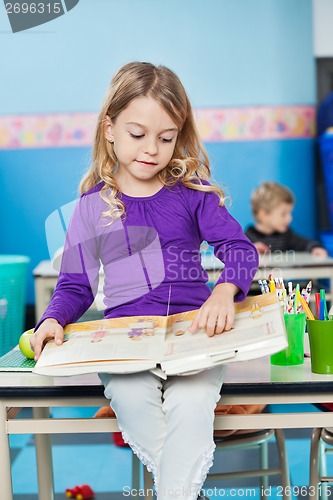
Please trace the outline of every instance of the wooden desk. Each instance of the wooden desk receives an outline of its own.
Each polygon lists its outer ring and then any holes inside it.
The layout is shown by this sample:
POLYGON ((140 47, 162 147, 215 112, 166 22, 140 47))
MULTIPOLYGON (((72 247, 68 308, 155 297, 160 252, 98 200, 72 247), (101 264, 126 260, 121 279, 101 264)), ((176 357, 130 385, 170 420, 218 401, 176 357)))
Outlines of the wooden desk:
POLYGON ((276 278, 280 275, 286 280, 291 280, 310 279, 314 280, 318 279, 325 278, 330 280, 330 291, 332 291, 333 285, 333 258, 327 256, 326 258, 313 256, 308 253, 303 253, 288 252, 281 254, 277 253, 265 255, 260 257, 260 262, 258 270, 254 279, 266 279, 271 272, 276 278))
MULTIPOLYGON (((261 256, 259 257, 259 266, 255 276, 254 280, 263 279, 267 279, 268 275, 272 273, 276 277, 282 276, 284 281, 295 280, 315 280, 324 278, 330 280, 330 287, 329 291, 332 298, 333 286, 333 258, 329 257, 325 258, 321 257, 315 257, 308 253, 301 253, 289 252, 283 253, 278 252, 261 256)), ((212 255, 207 255, 202 258, 203 266, 207 271, 211 282, 215 282, 218 278, 223 268, 223 264, 212 255)))
MULTIPOLYGON (((50 418, 49 408, 54 407, 89 406, 93 407, 107 404, 97 375, 88 375, 76 377, 48 378, 28 373, 1 373, 0 382, 0 457, 1 479, 1 500, 13 500, 9 440, 9 434, 35 434, 38 474, 39 500, 54 500, 51 450, 49 435, 55 433, 115 432, 119 430, 115 419, 65 418, 50 418), (18 409, 23 407, 31 407, 33 411, 33 418, 15 419, 18 409)), ((270 366, 268 358, 244 362, 232 363, 226 366, 226 378, 222 389, 221 404, 235 404, 258 403, 268 404, 333 402, 333 375, 317 375, 311 373, 309 359, 305 359, 304 365, 289 367, 270 366)), ((333 414, 328 412, 270 413, 255 415, 228 415, 215 417, 215 429, 309 428, 333 426, 333 414)))

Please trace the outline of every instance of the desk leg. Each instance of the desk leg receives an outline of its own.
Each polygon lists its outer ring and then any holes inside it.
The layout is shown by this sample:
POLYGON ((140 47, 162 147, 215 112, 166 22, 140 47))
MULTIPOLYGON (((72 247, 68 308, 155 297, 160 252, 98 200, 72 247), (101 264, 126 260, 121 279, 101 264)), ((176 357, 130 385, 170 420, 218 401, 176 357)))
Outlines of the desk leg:
MULTIPOLYGON (((49 434, 35 434, 35 441, 37 464, 38 486, 39 500, 54 500, 53 466, 52 459, 51 439, 49 434)), ((50 418, 50 408, 37 408, 33 408, 33 414, 35 418, 50 418)))
POLYGON ((323 430, 320 428, 315 428, 312 433, 311 441, 310 458, 310 481, 311 495, 311 499, 318 500, 319 496, 319 488, 318 486, 322 484, 320 480, 319 473, 319 454, 321 431, 323 430))
POLYGON ((13 500, 12 486, 11 467, 10 454, 9 437, 7 433, 6 423, 7 421, 7 409, 4 403, 0 402, 0 459, 1 481, 1 498, 4 500, 13 500))
POLYGON ((144 467, 144 486, 145 496, 145 500, 151 500, 152 498, 152 493, 154 484, 153 480, 152 473, 148 471, 146 467, 144 467))

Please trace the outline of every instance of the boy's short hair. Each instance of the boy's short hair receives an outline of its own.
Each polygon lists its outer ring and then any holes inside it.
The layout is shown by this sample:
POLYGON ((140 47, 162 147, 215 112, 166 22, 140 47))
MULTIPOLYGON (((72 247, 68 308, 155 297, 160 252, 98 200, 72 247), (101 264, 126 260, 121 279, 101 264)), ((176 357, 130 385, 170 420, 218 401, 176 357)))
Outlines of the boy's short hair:
POLYGON ((295 198, 291 190, 284 186, 275 182, 264 182, 252 192, 251 199, 252 210, 254 217, 257 217, 259 210, 263 209, 267 212, 271 211, 275 208, 281 203, 287 203, 293 205, 295 201, 295 198))

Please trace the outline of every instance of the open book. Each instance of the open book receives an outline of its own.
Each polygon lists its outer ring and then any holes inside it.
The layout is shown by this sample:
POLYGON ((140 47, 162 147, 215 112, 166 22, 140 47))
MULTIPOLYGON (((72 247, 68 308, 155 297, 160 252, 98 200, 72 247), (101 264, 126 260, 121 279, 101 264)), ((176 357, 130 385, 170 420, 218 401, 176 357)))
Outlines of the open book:
POLYGON ((275 294, 266 294, 252 297, 236 304, 236 316, 234 329, 209 338, 204 330, 199 330, 194 334, 187 332, 197 312, 196 310, 166 316, 147 316, 125 317, 70 324, 65 329, 65 342, 58 347, 53 340, 47 343, 33 371, 38 374, 51 376, 72 375, 97 372, 116 373, 130 373, 153 369, 162 376, 188 373, 228 362, 252 359, 275 353, 287 346, 282 309, 275 294))
POLYGON ((280 350, 287 346, 282 310, 274 294, 266 294, 248 298, 241 303, 236 304, 236 317, 234 327, 231 331, 209 337, 202 329, 193 334, 187 332, 197 312, 196 310, 168 316, 144 316, 126 317, 71 324, 65 328, 65 343, 61 346, 56 346, 53 340, 47 343, 33 371, 38 374, 54 376, 73 375, 96 372, 119 373, 130 373, 153 369, 161 376, 190 373, 222 363, 251 359, 271 354, 280 350))

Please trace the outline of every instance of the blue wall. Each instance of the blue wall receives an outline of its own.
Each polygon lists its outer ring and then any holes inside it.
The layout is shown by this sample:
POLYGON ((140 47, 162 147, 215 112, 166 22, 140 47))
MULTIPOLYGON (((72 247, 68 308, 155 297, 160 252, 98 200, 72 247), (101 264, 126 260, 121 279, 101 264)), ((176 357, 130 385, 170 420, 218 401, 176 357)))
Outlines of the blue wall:
POLYGON ((296 195, 296 202, 293 214, 292 226, 302 234, 311 238, 315 233, 314 185, 314 156, 312 140, 286 140, 284 141, 255 141, 245 142, 240 144, 236 142, 207 144, 207 150, 212 161, 213 171, 213 176, 225 190, 231 199, 230 211, 241 223, 245 228, 251 221, 251 214, 250 199, 252 188, 267 180, 274 180, 290 187, 296 195))
MULTIPOLYGON (((86 148, 72 148, 64 149, 53 149, 5 151, 0 152, 0 173, 1 185, 0 208, 0 224, 1 230, 0 253, 28 255, 31 259, 31 271, 41 260, 49 258, 48 253, 44 227, 46 218, 56 209, 74 199, 78 196, 77 186, 82 175, 89 165, 90 151, 86 148)), ((32 300, 32 293, 33 283, 31 278, 29 285, 30 300, 32 300)))
MULTIPOLYGON (((297 104, 311 104, 315 102, 314 64, 312 46, 312 0, 90 0, 80 0, 79 4, 64 16, 32 30, 15 34, 2 35, 1 42, 6 50, 2 50, 0 110, 1 114, 85 111, 98 110, 111 76, 120 65, 132 60, 147 60, 155 63, 168 65, 178 73, 187 89, 193 105, 197 107, 297 104)), ((0 4, 0 31, 10 29, 4 10, 4 6, 0 4)))
MULTIPOLYGON (((81 0, 73 10, 56 20, 26 32, 11 34, 3 3, 0 7, 1 54, 0 113, 4 115, 63 112, 97 111, 109 81, 116 68, 131 60, 147 60, 168 65, 178 73, 187 89, 194 107, 315 104, 314 60, 312 50, 312 8, 311 0, 178 0, 81 0)), ((89 163, 89 148, 63 149, 0 151, 0 193, 1 253, 24 253, 31 257, 31 269, 42 259, 48 258, 44 232, 45 218, 60 205, 75 198, 79 178, 89 163)), ((212 159, 214 177, 227 187, 233 201, 231 210, 244 226, 251 221, 249 198, 251 190, 262 180, 277 180, 290 186, 295 192, 298 202, 295 209, 294 228, 309 236, 315 235, 315 206, 313 176, 313 142, 309 140, 210 143, 206 145, 212 159)), ((33 302, 33 281, 31 277, 29 284, 29 302, 33 302)))

